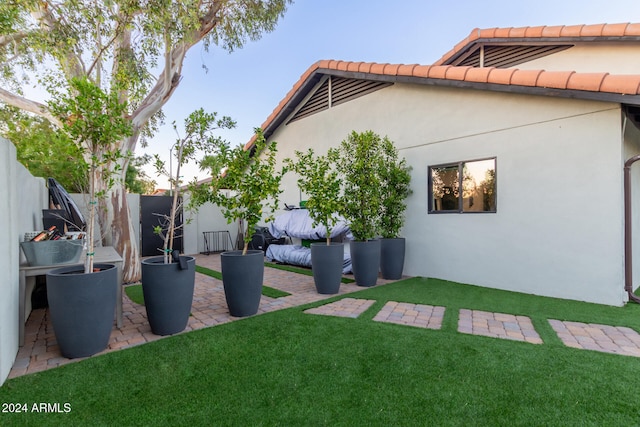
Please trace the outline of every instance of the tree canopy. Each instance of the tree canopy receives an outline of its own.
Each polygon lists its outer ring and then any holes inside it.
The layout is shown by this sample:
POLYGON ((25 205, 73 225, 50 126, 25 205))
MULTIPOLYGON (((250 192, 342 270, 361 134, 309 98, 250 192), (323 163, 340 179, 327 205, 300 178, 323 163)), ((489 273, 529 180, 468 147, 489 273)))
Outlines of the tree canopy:
POLYGON ((17 159, 30 171, 32 175, 45 178, 54 177, 67 191, 79 193, 85 190, 87 186, 87 181, 86 167, 81 150, 69 140, 68 136, 51 125, 49 121, 40 117, 27 114, 13 107, 0 108, 0 132, 4 137, 13 142, 16 147, 17 159))
MULTIPOLYGON (((99 87, 106 93, 117 93, 120 102, 128 106, 122 115, 131 123, 132 135, 122 139, 119 146, 122 156, 112 167, 124 174, 127 169, 130 156, 140 139, 153 135, 162 116, 162 107, 169 100, 181 81, 183 62, 190 48, 201 42, 206 52, 213 44, 232 52, 248 41, 259 39, 263 33, 272 31, 293 0, 15 0, 0 2, 0 102, 47 119, 54 126, 63 127, 65 120, 52 113, 44 101, 27 97, 26 89, 34 85, 43 93, 57 92, 62 88, 70 88, 70 82, 76 78, 84 78, 99 87)), ((134 235, 122 184, 110 189, 111 196, 104 199, 109 205, 101 209, 100 223, 103 228, 113 230, 112 236, 105 236, 105 244, 112 244, 125 258, 125 281, 138 280, 140 273, 137 248, 132 239, 134 235)))

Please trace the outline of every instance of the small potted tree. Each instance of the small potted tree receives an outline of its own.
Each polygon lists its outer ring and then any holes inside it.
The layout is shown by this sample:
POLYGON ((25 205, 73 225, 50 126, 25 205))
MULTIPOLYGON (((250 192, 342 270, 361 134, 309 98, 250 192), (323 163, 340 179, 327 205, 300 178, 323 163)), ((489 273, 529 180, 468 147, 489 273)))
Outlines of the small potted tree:
POLYGON ((56 94, 50 104, 51 111, 65 124, 63 129, 83 152, 88 169, 89 183, 89 217, 86 242, 87 246, 85 264, 52 269, 47 275, 47 290, 51 318, 57 341, 63 356, 73 358, 89 356, 103 350, 108 344, 114 320, 118 283, 117 270, 114 264, 94 264, 94 244, 96 237, 95 220, 98 202, 108 188, 96 189, 99 175, 106 177, 105 182, 112 182, 114 178, 110 171, 110 164, 122 155, 117 148, 118 141, 132 133, 131 125, 125 117, 127 105, 119 101, 117 92, 106 93, 97 85, 85 78, 71 79, 68 93, 56 94))
POLYGON ((381 183, 380 191, 382 208, 379 227, 381 235, 381 260, 380 267, 382 278, 396 280, 401 278, 404 264, 405 252, 405 239, 399 235, 405 220, 404 215, 406 208, 406 199, 412 192, 410 187, 411 173, 411 167, 406 165, 406 159, 398 159, 398 152, 392 141, 385 137, 382 141, 382 160, 379 172, 381 183))
POLYGON ((211 152, 222 140, 212 134, 215 129, 232 128, 236 124, 228 117, 218 118, 216 113, 207 113, 201 108, 190 114, 184 121, 184 136, 181 137, 175 121, 172 126, 178 137, 172 148, 177 164, 175 174, 168 173, 162 160, 156 154, 155 159, 155 167, 158 174, 167 176, 172 189, 172 203, 169 216, 159 214, 159 223, 153 230, 163 239, 162 256, 142 260, 142 286, 147 316, 153 333, 157 335, 170 335, 183 331, 187 325, 192 305, 195 280, 195 258, 191 256, 180 256, 177 250, 173 249, 174 239, 183 226, 176 226, 176 217, 182 209, 181 186, 181 167, 195 159, 198 152, 211 152))
POLYGON ((312 148, 305 153, 296 150, 296 160, 286 159, 284 163, 287 169, 295 172, 298 176, 298 186, 307 196, 306 207, 315 227, 320 224, 324 226, 326 231, 326 243, 311 243, 311 252, 312 271, 317 292, 321 294, 334 294, 338 293, 341 282, 344 259, 344 244, 331 242, 332 229, 339 219, 342 206, 340 199, 341 189, 341 179, 336 168, 336 164, 339 153, 334 149, 329 150, 326 156, 315 156, 312 148))
MULTIPOLYGON (((267 208, 272 214, 277 208, 277 198, 281 191, 280 186, 282 171, 276 172, 276 142, 267 143, 261 130, 256 128, 256 133, 251 143, 244 147, 240 145, 232 149, 220 141, 214 155, 208 156, 202 163, 202 167, 211 171, 211 181, 205 185, 191 184, 192 202, 198 205, 208 201, 220 206, 229 223, 243 220, 245 230, 240 230, 244 235, 244 250, 222 252, 221 257, 222 274, 226 301, 231 315, 235 317, 246 317, 257 313, 261 296, 264 273, 264 253, 260 250, 248 250, 248 245, 255 227, 264 215, 263 209, 267 208)), ((264 220, 271 221, 273 216, 268 215, 264 220)))
POLYGON ((354 238, 350 243, 350 250, 353 274, 357 285, 369 287, 377 283, 380 261, 379 219, 382 208, 382 200, 380 194, 381 181, 379 170, 381 159, 381 149, 382 139, 372 131, 368 131, 360 133, 354 131, 340 144, 338 165, 343 177, 343 193, 341 201, 345 218, 349 225, 354 238))

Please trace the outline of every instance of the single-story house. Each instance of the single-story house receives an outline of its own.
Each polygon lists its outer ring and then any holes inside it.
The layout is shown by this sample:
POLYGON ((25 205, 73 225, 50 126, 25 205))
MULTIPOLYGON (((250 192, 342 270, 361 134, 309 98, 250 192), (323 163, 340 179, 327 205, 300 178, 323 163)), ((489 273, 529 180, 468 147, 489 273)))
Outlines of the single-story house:
MULTIPOLYGON (((386 64, 325 60, 315 63, 304 73, 262 126, 268 139, 277 142, 280 161, 312 146, 318 154, 338 145, 352 131, 373 131, 392 140, 412 169, 412 194, 409 198, 403 235, 408 240, 404 274, 437 278, 499 289, 619 306, 636 297, 632 292, 640 278, 640 165, 629 164, 629 210, 625 221, 625 162, 640 154, 640 24, 593 25, 476 29, 433 65, 386 64)), ((283 203, 299 204, 301 196, 291 173, 283 180, 283 203)))

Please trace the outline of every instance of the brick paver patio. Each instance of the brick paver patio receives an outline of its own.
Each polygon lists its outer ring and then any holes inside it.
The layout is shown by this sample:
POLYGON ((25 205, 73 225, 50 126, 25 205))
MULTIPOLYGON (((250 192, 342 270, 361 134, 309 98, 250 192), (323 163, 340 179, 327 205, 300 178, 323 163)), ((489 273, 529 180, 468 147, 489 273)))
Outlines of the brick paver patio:
MULTIPOLYGON (((570 347, 640 357, 640 334, 630 328, 554 320, 548 321, 564 344, 570 347)), ((61 356, 48 317, 48 309, 37 309, 32 311, 25 328, 25 345, 20 348, 9 377, 11 378, 60 366, 80 359, 69 360, 61 356)), ((461 309, 458 314, 458 332, 539 344, 543 343, 529 317, 475 310, 461 309)), ((278 299, 262 296, 258 312, 260 314, 332 298, 337 295, 322 295, 317 293, 311 276, 265 267, 264 285, 292 294, 278 299)), ((202 274, 196 274, 196 279, 192 312, 185 332, 226 323, 239 319, 229 315, 225 300, 222 281, 202 274)), ((164 338, 153 334, 147 321, 145 307, 134 303, 123 292, 123 326, 119 328, 114 327, 108 347, 101 354, 119 350, 164 338)), ((372 320, 377 321, 433 329, 441 329, 446 307, 388 301, 372 320)), ((375 300, 352 298, 343 299, 304 311, 308 313, 356 318, 374 304, 375 300)), ((196 255, 196 264, 217 271, 221 271, 219 255, 196 255)), ((342 284, 338 296, 364 289, 353 284, 342 284)), ((393 282, 378 279, 377 285, 393 282)))
MULTIPOLYGON (((37 309, 32 311, 25 327, 25 344, 20 348, 9 377, 11 378, 56 367, 82 359, 69 359, 61 357, 48 316, 48 309, 37 309)), ((258 314, 284 309, 330 298, 336 296, 318 294, 311 276, 265 267, 264 278, 264 285, 290 293, 291 295, 279 298, 271 298, 263 295, 261 299, 258 314)), ((222 281, 197 272, 191 316, 184 332, 222 324, 238 320, 229 314, 224 295, 222 281)), ((97 354, 102 354, 165 338, 152 333, 148 323, 144 306, 132 303, 123 291, 123 328, 113 328, 108 348, 97 354)), ((196 255, 196 264, 217 271, 221 271, 219 254, 203 255, 196 255)), ((342 283, 338 296, 364 289, 352 283, 348 284, 342 283)), ((392 282, 378 279, 378 285, 392 282)))

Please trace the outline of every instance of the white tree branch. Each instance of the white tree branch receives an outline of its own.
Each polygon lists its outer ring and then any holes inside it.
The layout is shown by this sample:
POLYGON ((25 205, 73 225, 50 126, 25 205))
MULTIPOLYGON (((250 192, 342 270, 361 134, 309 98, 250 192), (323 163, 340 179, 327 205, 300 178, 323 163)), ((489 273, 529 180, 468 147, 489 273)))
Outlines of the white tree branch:
POLYGON ((47 119, 53 124, 59 127, 63 126, 62 122, 50 112, 46 105, 23 97, 10 92, 0 87, 0 101, 1 101, 7 104, 32 113, 47 119))
MULTIPOLYGON (((149 92, 146 97, 132 114, 132 122, 135 129, 141 129, 148 121, 151 117, 157 113, 170 98, 179 84, 181 77, 181 72, 185 56, 188 50, 209 34, 214 27, 218 24, 219 20, 217 16, 222 7, 224 2, 220 1, 214 1, 211 6, 202 16, 200 22, 200 27, 190 35, 166 50, 165 57, 165 66, 158 77, 154 86, 149 92)), ((134 150, 132 145, 129 149, 134 150)), ((134 145, 136 140, 132 140, 134 145)))
MULTIPOLYGON (((58 20, 51 11, 54 7, 49 8, 49 3, 41 2, 38 5, 38 9, 31 14, 36 21, 40 23, 40 30, 50 32, 58 25, 58 20)), ((80 76, 85 74, 83 64, 83 62, 79 56, 68 50, 65 55, 64 61, 58 61, 68 79, 80 76)))
POLYGON ((169 63, 169 67, 165 66, 152 89, 138 107, 132 114, 132 121, 135 129, 139 129, 143 127, 153 115, 157 113, 169 99, 180 82, 182 68, 185 56, 187 51, 190 46, 180 43, 171 50, 169 63))
POLYGON ((11 43, 18 43, 20 42, 29 35, 29 32, 25 31, 20 31, 15 33, 6 35, 0 36, 0 47, 3 47, 11 43))

